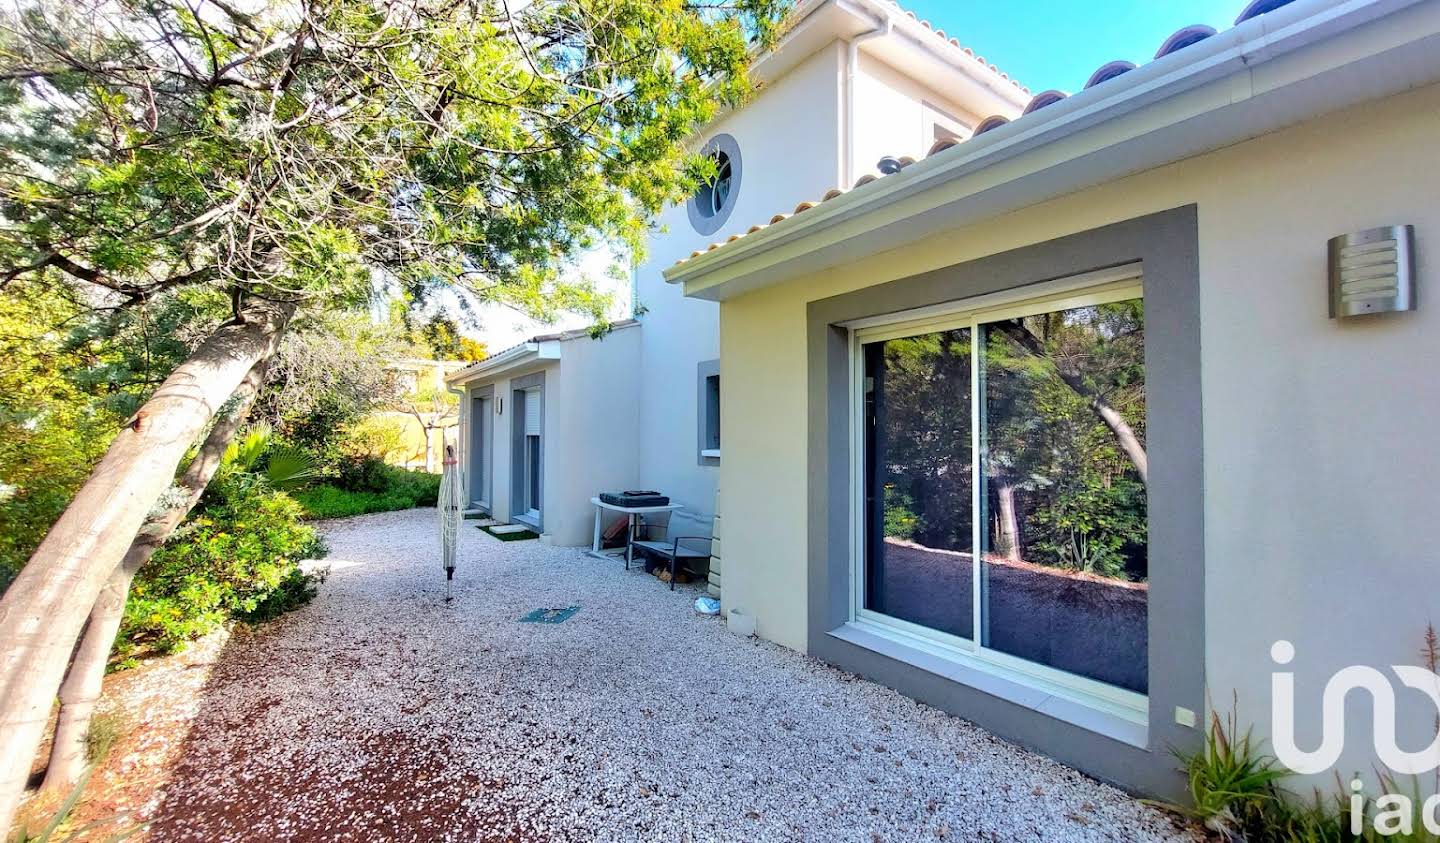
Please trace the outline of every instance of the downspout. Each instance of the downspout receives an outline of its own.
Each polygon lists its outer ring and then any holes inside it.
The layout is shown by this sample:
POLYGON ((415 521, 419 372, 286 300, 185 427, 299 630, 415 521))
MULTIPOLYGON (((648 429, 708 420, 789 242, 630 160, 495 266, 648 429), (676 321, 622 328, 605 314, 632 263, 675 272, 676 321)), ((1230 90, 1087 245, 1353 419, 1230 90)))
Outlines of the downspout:
POLYGON ((855 174, 856 96, 855 92, 860 46, 863 42, 889 35, 893 28, 893 22, 889 14, 883 14, 876 28, 856 35, 847 43, 845 134, 843 148, 845 159, 842 163, 842 180, 841 189, 849 189, 855 181, 855 174))

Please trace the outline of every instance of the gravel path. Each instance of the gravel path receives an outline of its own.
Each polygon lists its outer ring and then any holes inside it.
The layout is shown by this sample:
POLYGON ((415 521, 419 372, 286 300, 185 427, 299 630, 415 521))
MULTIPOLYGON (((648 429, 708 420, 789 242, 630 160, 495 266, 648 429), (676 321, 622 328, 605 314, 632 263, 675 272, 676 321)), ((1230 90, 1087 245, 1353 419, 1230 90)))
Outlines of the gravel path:
POLYGON ((1135 841, 1189 839, 1167 816, 1071 770, 997 739, 979 728, 773 644, 731 636, 719 621, 693 612, 694 587, 670 591, 654 577, 533 541, 503 543, 465 526, 454 603, 444 604, 433 510, 412 510, 328 523, 332 572, 315 603, 252 634, 236 633, 216 663, 180 762, 154 814, 150 840, 415 840, 850 840, 1135 841), (516 622, 534 608, 582 607, 570 620, 554 625, 516 622))

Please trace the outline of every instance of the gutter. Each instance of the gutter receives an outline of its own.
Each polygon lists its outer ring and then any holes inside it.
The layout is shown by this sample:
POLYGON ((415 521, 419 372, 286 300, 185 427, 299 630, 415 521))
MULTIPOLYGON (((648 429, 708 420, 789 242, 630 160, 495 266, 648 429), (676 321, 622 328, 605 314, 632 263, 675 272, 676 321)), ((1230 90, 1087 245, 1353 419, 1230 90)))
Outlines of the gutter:
MULTIPOLYGON (((864 215, 877 214, 915 196, 1043 147, 1055 146, 1101 124, 1111 124, 1158 103, 1175 101, 1182 95, 1223 79, 1231 79, 1226 101, 1220 107, 1236 105, 1255 96, 1255 68, 1430 0, 1300 0, 1133 70, 1116 80, 1084 91, 908 167, 901 172, 842 195, 666 269, 663 274, 668 283, 685 283, 687 296, 727 283, 723 280, 707 285, 702 279, 734 265, 783 248, 782 261, 808 251, 798 242, 864 215)), ((1112 140, 1065 157, 1066 161, 1124 142, 1112 140)), ((1015 177, 1012 182, 1061 164, 1056 155, 1029 174, 1015 177)), ((1350 55, 1330 60, 1336 68, 1362 57, 1350 55)))

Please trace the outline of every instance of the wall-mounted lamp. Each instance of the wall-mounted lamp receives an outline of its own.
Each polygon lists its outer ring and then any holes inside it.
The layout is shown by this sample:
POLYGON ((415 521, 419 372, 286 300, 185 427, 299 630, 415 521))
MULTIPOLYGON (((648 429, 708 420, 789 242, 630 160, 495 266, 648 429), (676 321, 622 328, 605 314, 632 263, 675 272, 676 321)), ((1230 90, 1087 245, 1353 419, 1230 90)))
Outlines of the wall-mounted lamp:
POLYGON ((497 396, 495 400, 495 412, 497 416, 502 415, 503 413, 503 397, 497 396))
POLYGON ((1416 310, 1414 226, 1404 225, 1373 228, 1329 239, 1330 318, 1343 318, 1388 312, 1416 310))

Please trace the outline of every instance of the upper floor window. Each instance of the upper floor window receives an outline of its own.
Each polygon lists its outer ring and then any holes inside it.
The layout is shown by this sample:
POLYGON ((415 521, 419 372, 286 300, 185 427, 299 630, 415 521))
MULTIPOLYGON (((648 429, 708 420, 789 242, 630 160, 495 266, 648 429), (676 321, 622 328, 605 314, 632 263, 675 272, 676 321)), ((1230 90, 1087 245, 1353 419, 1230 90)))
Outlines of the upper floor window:
POLYGON ((729 198, 733 184, 733 170, 729 157, 722 151, 718 151, 712 156, 716 169, 716 175, 713 181, 703 186, 696 196, 696 203, 702 216, 711 217, 722 212, 729 198))
POLYGON ((708 155, 714 163, 716 173, 713 179, 700 187, 687 205, 688 217, 693 228, 701 235, 710 235, 719 231, 728 219, 733 208, 741 186, 743 171, 739 146, 733 137, 727 134, 720 134, 713 138, 702 150, 702 154, 708 155))
POLYGON ((936 142, 943 140, 962 141, 965 135, 962 123, 951 113, 929 102, 923 102, 922 118, 927 136, 924 141, 927 147, 936 142))

